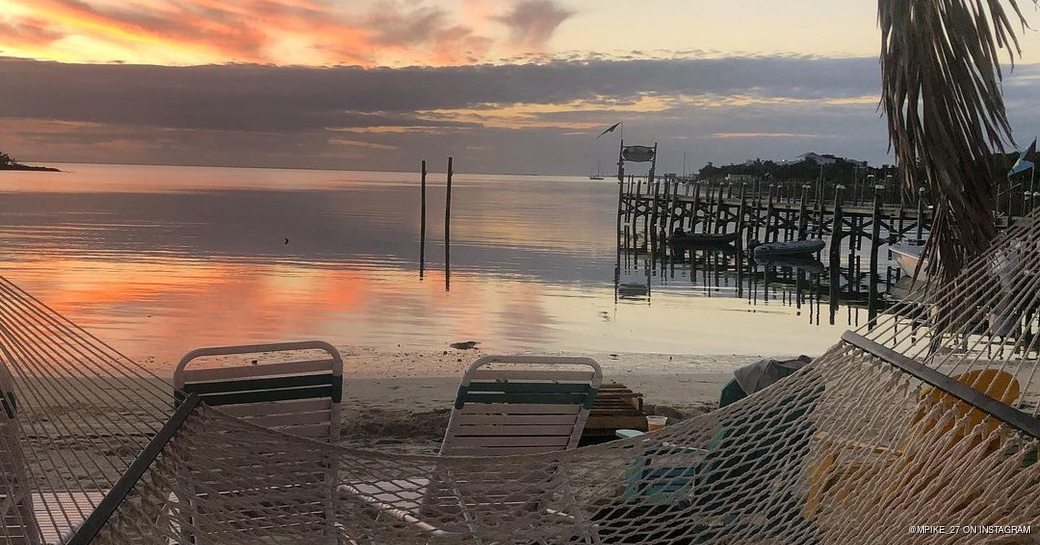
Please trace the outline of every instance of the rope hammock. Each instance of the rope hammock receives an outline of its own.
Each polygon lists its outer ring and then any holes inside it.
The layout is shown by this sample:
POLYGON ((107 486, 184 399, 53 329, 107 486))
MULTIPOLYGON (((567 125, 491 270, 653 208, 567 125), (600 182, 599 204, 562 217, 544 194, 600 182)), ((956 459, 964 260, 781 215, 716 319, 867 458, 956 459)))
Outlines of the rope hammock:
POLYGON ((639 437, 564 451, 512 456, 417 456, 313 441, 251 424, 174 389, 5 279, 0 278, 0 454, 0 543, 133 543, 526 544, 753 544, 1032 543, 1025 526, 1040 532, 1040 483, 1037 366, 1040 349, 1040 216, 1033 215, 1010 227, 995 246, 949 284, 935 285, 841 341, 791 377, 727 407, 639 437), (910 533, 910 528, 923 525, 963 526, 960 533, 910 533))

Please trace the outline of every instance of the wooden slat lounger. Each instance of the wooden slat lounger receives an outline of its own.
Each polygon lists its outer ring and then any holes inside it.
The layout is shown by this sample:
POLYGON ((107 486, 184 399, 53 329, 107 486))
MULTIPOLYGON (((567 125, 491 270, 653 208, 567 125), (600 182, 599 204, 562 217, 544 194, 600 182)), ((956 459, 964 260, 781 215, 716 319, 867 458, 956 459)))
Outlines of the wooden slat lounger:
MULTIPOLYGON (((444 456, 498 456, 540 453, 570 449, 577 446, 602 380, 602 370, 593 359, 531 356, 489 356, 475 361, 463 375, 440 452, 444 456)), ((426 477, 385 482, 361 483, 340 487, 345 493, 430 533, 441 535, 448 534, 423 517, 424 513, 458 511, 463 519, 472 520, 475 512, 496 505, 500 507, 513 504, 506 498, 493 498, 480 482, 431 483, 426 477)), ((532 478, 549 488, 558 488, 553 479, 541 475, 532 478)), ((523 494, 533 495, 529 487, 523 494)))
MULTIPOLYGON (((342 393, 342 357, 332 345, 319 341, 296 342, 203 348, 195 350, 184 356, 176 368, 174 382, 178 396, 198 394, 201 402, 256 425, 324 442, 335 443, 340 439, 340 408, 342 393)), ((337 463, 333 459, 302 462, 283 452, 269 452, 258 446, 241 452, 222 452, 221 455, 239 459, 236 463, 224 463, 236 471, 249 471, 251 467, 262 468, 280 459, 282 475, 258 473, 258 489, 246 491, 233 488, 215 472, 202 470, 183 476, 195 492, 189 500, 192 513, 205 513, 209 502, 218 511, 222 496, 265 495, 272 506, 282 501, 287 512, 310 517, 318 524, 327 525, 330 543, 334 541, 334 506, 337 463), (300 502, 300 491, 314 490, 311 500, 300 502), (257 466, 259 458, 264 459, 264 466, 257 466)), ((240 521, 221 521, 244 532, 249 531, 254 513, 239 513, 240 521)), ((235 438, 221 437, 215 440, 233 442, 235 438)))

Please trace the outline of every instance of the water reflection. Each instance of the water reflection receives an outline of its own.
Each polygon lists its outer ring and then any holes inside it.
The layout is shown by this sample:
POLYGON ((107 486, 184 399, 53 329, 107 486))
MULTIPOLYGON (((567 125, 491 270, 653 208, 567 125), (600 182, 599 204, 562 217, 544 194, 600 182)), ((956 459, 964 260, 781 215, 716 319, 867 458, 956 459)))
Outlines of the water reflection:
MULTIPOLYGON (((684 291, 704 297, 730 297, 744 300, 751 306, 775 303, 794 308, 797 316, 803 309, 807 311, 809 324, 820 325, 824 303, 828 314, 826 320, 827 325, 859 326, 862 311, 869 312, 863 285, 847 281, 848 274, 829 270, 816 255, 771 258, 757 261, 738 245, 722 244, 697 248, 671 246, 651 251, 618 248, 615 272, 615 301, 651 301, 655 283, 660 287, 678 287, 677 282, 688 284, 684 291), (847 311, 844 321, 839 314, 843 306, 847 311)), ((892 302, 887 298, 879 297, 877 307, 882 308, 892 302)), ((897 274, 890 263, 885 263, 887 274, 897 274)))
MULTIPOLYGON (((449 272, 443 259, 444 174, 429 174, 424 280, 419 281, 420 174, 75 165, 62 174, 4 173, 0 176, 0 272, 134 357, 152 356, 165 362, 198 345, 318 337, 342 344, 437 349, 457 340, 479 339, 488 350, 625 351, 668 353, 762 353, 822 351, 840 331, 819 318, 819 272, 749 264, 741 255, 702 251, 651 259, 648 254, 618 253, 615 235, 616 186, 577 179, 510 176, 455 176, 449 272)), ((858 319, 859 309, 848 308, 849 319, 858 319)))

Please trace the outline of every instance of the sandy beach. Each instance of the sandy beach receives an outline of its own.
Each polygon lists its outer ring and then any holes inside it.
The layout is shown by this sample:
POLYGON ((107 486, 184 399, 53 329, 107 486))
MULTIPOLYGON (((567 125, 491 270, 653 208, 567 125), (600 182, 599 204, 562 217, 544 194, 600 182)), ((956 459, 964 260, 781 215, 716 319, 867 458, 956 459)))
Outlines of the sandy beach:
MULTIPOLYGON (((393 446, 412 452, 434 453, 439 445, 462 372, 474 359, 497 352, 483 348, 460 350, 447 347, 439 352, 391 351, 365 347, 341 346, 344 362, 343 436, 345 443, 362 446, 386 447, 393 446)), ((595 358, 603 368, 605 382, 619 382, 644 395, 644 406, 648 413, 665 415, 674 421, 712 410, 717 402, 720 388, 731 379, 733 369, 766 357, 794 357, 799 354, 705 355, 680 355, 604 353, 550 354, 548 355, 580 355, 595 358)))
MULTIPOLYGON (((451 348, 447 343, 444 348, 424 351, 394 350, 354 346, 338 346, 344 361, 344 388, 341 435, 343 445, 406 454, 437 454, 462 373, 477 358, 497 352, 480 347, 466 350, 451 348)), ((41 486, 51 486, 50 477, 69 482, 88 481, 99 476, 95 462, 108 458, 112 463, 103 466, 117 469, 130 461, 161 421, 149 421, 159 414, 141 403, 155 403, 161 409, 172 401, 172 375, 175 364, 164 359, 139 356, 136 360, 157 378, 135 383, 125 378, 102 383, 100 379, 80 376, 46 389, 60 397, 41 404, 35 393, 26 399, 25 411, 41 410, 47 415, 28 419, 24 434, 25 447, 36 452, 41 486), (55 464, 44 451, 50 451, 59 460, 94 460, 88 463, 55 464)), ((604 382, 618 382, 643 395, 645 413, 667 415, 672 423, 714 409, 722 385, 731 379, 733 369, 768 355, 679 355, 594 353, 551 353, 546 355, 577 355, 595 358, 604 370, 604 382)), ((230 357, 221 357, 210 363, 216 366, 241 365, 230 357)), ((25 385, 27 392, 36 392, 36 386, 25 385)), ((115 480, 117 472, 106 477, 115 480)), ((775 353, 767 357, 788 356, 775 353)))
MULTIPOLYGON (((472 349, 457 349, 447 342, 437 349, 421 351, 404 348, 392 349, 350 345, 337 345, 344 362, 344 394, 342 408, 342 442, 349 446, 398 449, 412 453, 435 454, 446 427, 461 375, 470 364, 480 357, 499 354, 535 354, 553 356, 581 356, 594 358, 603 369, 605 383, 620 383, 643 395, 645 413, 668 416, 671 423, 713 410, 717 403, 721 387, 732 378, 734 369, 764 358, 792 358, 800 355, 795 353, 756 354, 680 355, 671 354, 576 352, 510 352, 479 343, 472 349)), ((159 376, 170 379, 175 363, 144 356, 139 361, 159 376)), ((231 359, 218 358, 216 365, 235 365, 231 359)))

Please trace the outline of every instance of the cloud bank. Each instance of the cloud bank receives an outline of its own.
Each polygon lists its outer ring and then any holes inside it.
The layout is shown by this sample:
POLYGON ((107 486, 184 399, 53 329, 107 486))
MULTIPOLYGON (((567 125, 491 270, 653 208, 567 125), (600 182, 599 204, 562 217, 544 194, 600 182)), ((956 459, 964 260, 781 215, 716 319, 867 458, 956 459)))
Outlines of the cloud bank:
MULTIPOLYGON (((845 154, 875 162, 887 161, 885 129, 876 109, 879 77, 876 58, 733 57, 713 59, 607 60, 562 61, 534 64, 393 68, 334 67, 330 68, 281 67, 255 64, 180 67, 70 64, 0 58, 5 83, 0 88, 0 148, 27 159, 374 169, 411 169, 417 161, 453 155, 469 172, 585 173, 599 160, 608 166, 616 154, 616 140, 594 138, 602 128, 623 118, 627 142, 660 143, 663 171, 680 169, 683 152, 689 165, 754 158, 787 158, 809 150, 845 154)), ((1040 126, 1030 105, 1040 71, 1030 64, 1018 67, 1007 84, 1009 108, 1022 135, 1040 126)), ((439 28, 437 22, 416 23, 425 28, 439 28)), ((406 39, 395 34, 385 40, 406 39)))

